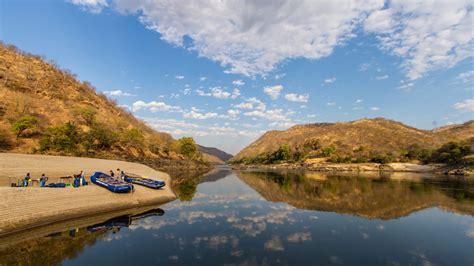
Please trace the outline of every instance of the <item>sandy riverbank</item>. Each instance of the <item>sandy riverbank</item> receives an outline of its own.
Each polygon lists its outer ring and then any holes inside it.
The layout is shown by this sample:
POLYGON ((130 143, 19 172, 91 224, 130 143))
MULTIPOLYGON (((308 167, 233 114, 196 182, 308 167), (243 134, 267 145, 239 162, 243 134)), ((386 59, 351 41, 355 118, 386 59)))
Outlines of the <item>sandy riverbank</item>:
POLYGON ((326 163, 328 162, 321 163, 288 163, 264 165, 232 165, 232 169, 238 170, 253 169, 281 169, 304 170, 319 172, 350 173, 378 173, 382 172, 389 173, 429 173, 433 174, 456 175, 474 177, 474 169, 471 167, 448 167, 442 164, 432 164, 424 165, 409 163, 391 163, 387 164, 369 163, 326 163))
POLYGON ((152 178, 164 180, 167 184, 163 189, 154 190, 136 185, 134 193, 122 194, 116 194, 96 185, 77 188, 68 187, 60 189, 32 187, 22 188, 0 187, 0 236, 32 228, 100 213, 113 212, 149 205, 162 204, 174 200, 176 196, 169 187, 170 181, 169 175, 155 170, 145 165, 121 161, 70 157, 0 153, 0 182, 7 184, 10 177, 21 177, 28 171, 35 177, 43 173, 53 177, 68 175, 84 170, 88 177, 94 171, 106 171, 118 168, 152 178))

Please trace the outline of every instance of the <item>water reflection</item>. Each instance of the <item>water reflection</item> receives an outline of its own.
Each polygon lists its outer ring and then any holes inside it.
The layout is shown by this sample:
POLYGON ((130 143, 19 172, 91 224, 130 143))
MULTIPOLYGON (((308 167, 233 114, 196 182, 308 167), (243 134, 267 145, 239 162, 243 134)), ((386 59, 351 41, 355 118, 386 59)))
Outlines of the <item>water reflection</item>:
POLYGON ((297 208, 304 209, 346 213, 369 218, 392 219, 407 215, 413 212, 432 207, 437 207, 463 214, 474 215, 474 183, 464 180, 439 176, 432 176, 402 179, 394 179, 386 176, 369 178, 355 175, 351 176, 329 175, 318 173, 292 172, 263 172, 241 171, 235 173, 238 177, 269 201, 280 202, 285 202, 297 208))
POLYGON ((409 264, 470 265, 474 264, 474 253, 473 183, 456 180, 428 179, 419 175, 404 179, 397 177, 384 177, 330 176, 312 173, 282 172, 233 172, 228 169, 221 169, 210 173, 193 176, 179 175, 173 177, 172 186, 181 199, 159 207, 167 212, 154 210, 136 215, 128 215, 93 223, 74 232, 68 231, 50 237, 39 237, 0 249, 0 264, 123 265, 175 264, 182 265, 214 265, 228 264, 265 265, 272 264, 309 265, 347 264, 352 265, 405 265, 409 264), (45 252, 51 252, 52 256, 44 256, 45 252))

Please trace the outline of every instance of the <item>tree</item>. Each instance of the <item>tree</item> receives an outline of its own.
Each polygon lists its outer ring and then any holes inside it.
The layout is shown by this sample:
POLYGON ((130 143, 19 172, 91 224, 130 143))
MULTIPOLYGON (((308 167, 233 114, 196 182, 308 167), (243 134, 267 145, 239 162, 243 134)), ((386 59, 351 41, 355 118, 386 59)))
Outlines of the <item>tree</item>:
POLYGON ((37 117, 26 115, 28 116, 23 116, 13 123, 12 127, 12 131, 15 133, 17 138, 26 130, 31 129, 37 128, 36 127, 39 121, 37 117))
POLYGON ((117 133, 112 130, 108 128, 104 125, 99 123, 95 123, 87 134, 85 135, 83 144, 87 150, 92 148, 99 149, 108 149, 116 142, 118 137, 117 133))
POLYGON ((325 148, 321 151, 321 155, 324 157, 328 157, 332 155, 336 150, 336 148, 334 144, 331 144, 331 145, 325 148))
POLYGON ((196 156, 199 152, 198 147, 197 145, 192 137, 184 137, 178 140, 179 146, 179 152, 187 157, 192 158, 196 156))
POLYGON ((291 152, 289 146, 286 144, 284 144, 280 146, 277 151, 272 154, 271 159, 272 162, 277 161, 286 161, 290 159, 291 159, 291 152))
POLYGON ((129 144, 133 146, 134 146, 138 147, 143 145, 144 137, 142 131, 137 128, 131 128, 127 130, 126 130, 123 135, 123 140, 129 144))
POLYGON ((51 127, 47 129, 46 133, 40 141, 40 151, 50 150, 54 151, 75 152, 77 149, 77 145, 80 141, 79 133, 75 124, 71 122, 68 122, 63 125, 56 127, 51 127))
POLYGON ((433 152, 432 157, 432 161, 441 163, 452 164, 457 164, 461 162, 462 158, 470 153, 470 148, 467 144, 459 142, 450 142, 445 144, 441 147, 433 152))

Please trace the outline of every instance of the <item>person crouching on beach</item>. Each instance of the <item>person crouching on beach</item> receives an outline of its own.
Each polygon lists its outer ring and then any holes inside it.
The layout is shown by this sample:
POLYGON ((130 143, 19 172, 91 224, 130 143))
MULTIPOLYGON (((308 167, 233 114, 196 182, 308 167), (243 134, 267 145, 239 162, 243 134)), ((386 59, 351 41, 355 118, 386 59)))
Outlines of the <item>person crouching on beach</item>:
POLYGON ((48 177, 43 173, 40 178, 40 187, 45 187, 46 183, 48 179, 48 177))
POLYGON ((28 187, 29 182, 30 178, 31 180, 30 173, 27 173, 25 177, 24 178, 23 186, 26 187, 28 187))
POLYGON ((113 177, 114 177, 115 174, 114 174, 113 170, 110 170, 110 176, 113 177))

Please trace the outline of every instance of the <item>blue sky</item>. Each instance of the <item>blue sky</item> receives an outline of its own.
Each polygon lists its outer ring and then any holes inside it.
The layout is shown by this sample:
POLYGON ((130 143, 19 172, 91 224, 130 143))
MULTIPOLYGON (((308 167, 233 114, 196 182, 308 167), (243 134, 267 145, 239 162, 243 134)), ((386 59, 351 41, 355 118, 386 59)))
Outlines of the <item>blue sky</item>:
POLYGON ((309 1, 254 2, 250 1, 205 1, 97 0, 45 1, 7 0, 0 3, 0 40, 31 53, 41 55, 76 74, 78 79, 88 81, 156 129, 170 133, 175 137, 192 136, 201 144, 220 148, 231 153, 236 153, 268 130, 279 130, 302 123, 348 121, 362 118, 383 117, 397 120, 417 128, 429 129, 473 119, 474 106, 473 29, 473 7, 469 1, 390 1, 321 1, 317 3, 309 1))

